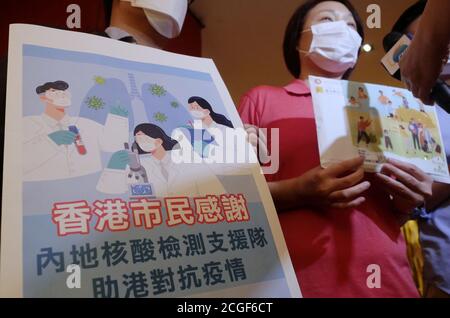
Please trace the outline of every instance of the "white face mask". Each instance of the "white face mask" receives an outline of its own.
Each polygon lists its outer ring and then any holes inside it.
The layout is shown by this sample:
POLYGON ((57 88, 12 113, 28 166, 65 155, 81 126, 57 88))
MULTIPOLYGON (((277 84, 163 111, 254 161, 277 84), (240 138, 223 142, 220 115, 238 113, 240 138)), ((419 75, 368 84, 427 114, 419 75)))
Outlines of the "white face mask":
POLYGON ((58 107, 69 107, 71 104, 71 95, 69 91, 61 91, 57 90, 53 91, 49 90, 45 92, 45 97, 50 100, 52 104, 58 107))
POLYGON ((200 119, 200 120, 205 118, 206 116, 207 115, 203 112, 199 110, 191 110, 190 112, 191 116, 195 119, 200 119))
POLYGON ((144 151, 149 153, 154 151, 156 148, 156 140, 148 136, 143 135, 139 135, 135 137, 136 141, 136 142, 140 148, 144 151))
POLYGON ((146 16, 149 22, 156 31, 167 38, 172 38, 177 37, 180 33, 186 16, 188 5, 187 0, 121 0, 124 1, 131 2, 131 6, 143 8, 146 16))
MULTIPOLYGON (((298 50, 303 53, 307 53, 312 62, 322 69, 331 73, 340 73, 354 67, 357 61, 359 49, 362 43, 362 39, 358 32, 349 26, 343 21, 316 24, 310 27, 313 37, 309 52, 298 50)), ((302 31, 307 33, 308 30, 302 31)))

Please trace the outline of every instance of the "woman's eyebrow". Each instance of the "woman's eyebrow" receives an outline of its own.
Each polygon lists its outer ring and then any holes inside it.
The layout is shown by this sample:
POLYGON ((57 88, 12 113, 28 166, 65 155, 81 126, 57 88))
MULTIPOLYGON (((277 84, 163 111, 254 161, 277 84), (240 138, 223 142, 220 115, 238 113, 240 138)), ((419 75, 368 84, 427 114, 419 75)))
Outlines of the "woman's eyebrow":
POLYGON ((330 13, 336 16, 336 11, 335 11, 331 9, 323 9, 318 12, 319 14, 322 13, 330 13))
MULTIPOLYGON (((337 11, 330 9, 323 9, 319 11, 318 14, 323 13, 329 13, 333 14, 336 18, 339 15, 337 11)), ((353 14, 350 12, 348 13, 346 13, 346 16, 345 14, 344 19, 353 18, 353 14)))

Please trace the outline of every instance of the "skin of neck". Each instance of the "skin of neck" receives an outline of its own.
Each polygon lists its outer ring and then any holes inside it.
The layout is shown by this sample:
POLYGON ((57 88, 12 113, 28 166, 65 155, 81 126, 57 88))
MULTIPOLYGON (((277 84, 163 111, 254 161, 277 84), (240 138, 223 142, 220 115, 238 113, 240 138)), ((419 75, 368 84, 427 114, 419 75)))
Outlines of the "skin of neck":
POLYGON ((166 151, 162 145, 161 146, 157 148, 153 153, 152 151, 152 156, 158 160, 162 160, 165 156, 166 155, 166 151))
POLYGON ((142 8, 133 7, 129 2, 114 0, 112 8, 110 26, 119 28, 125 31, 135 38, 138 44, 155 48, 164 49, 170 40, 162 36, 151 26, 142 8))
POLYGON ((64 116, 66 115, 65 110, 65 108, 61 107, 48 103, 47 102, 46 107, 44 113, 50 117, 57 121, 61 121, 64 116))
POLYGON ((214 122, 211 116, 209 115, 207 116, 202 120, 203 124, 207 127, 212 126, 210 125, 214 122))

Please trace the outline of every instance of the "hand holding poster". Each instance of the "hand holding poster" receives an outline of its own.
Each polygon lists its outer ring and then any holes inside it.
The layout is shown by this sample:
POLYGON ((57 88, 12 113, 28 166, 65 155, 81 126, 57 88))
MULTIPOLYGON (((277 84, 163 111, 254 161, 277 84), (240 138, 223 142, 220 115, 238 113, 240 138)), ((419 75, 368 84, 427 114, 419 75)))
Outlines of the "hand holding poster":
POLYGON ((2 203, 1 296, 53 297, 297 297, 301 295, 269 191, 231 99, 212 60, 188 57, 90 35, 27 25, 11 25, 10 32, 6 120, 5 154, 2 203), (68 276, 78 274, 79 284, 68 284, 68 276))

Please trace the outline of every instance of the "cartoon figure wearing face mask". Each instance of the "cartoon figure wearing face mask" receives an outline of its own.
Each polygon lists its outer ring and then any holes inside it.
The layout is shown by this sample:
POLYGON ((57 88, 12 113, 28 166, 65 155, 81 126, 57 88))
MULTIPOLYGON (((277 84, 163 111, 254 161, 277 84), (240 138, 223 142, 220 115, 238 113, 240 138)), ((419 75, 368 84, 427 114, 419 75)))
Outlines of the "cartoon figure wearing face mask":
POLYGON ((126 150, 119 151, 113 154, 99 180, 97 186, 98 191, 109 194, 122 194, 127 192, 133 183, 149 183, 153 191, 152 195, 156 197, 177 196, 193 196, 213 194, 225 194, 225 190, 216 176, 211 172, 206 164, 186 163, 177 163, 173 161, 173 152, 178 152, 179 157, 182 157, 181 151, 191 151, 189 141, 185 139, 177 141, 168 136, 163 129, 156 125, 148 123, 137 125, 134 131, 134 143, 131 149, 137 149, 139 156, 139 162, 145 172, 146 181, 130 178, 132 174, 130 152, 126 150))
POLYGON ((101 171, 102 167, 101 160, 101 151, 112 152, 122 149, 123 145, 128 139, 128 118, 123 114, 109 113, 104 126, 88 119, 68 116, 67 111, 71 104, 71 95, 68 89, 69 85, 64 80, 46 83, 35 88, 40 100, 45 106, 44 112, 37 116, 28 116, 23 118, 23 131, 24 135, 23 146, 24 158, 23 169, 23 181, 40 181, 64 179, 83 176, 101 171))
MULTIPOLYGON (((188 99, 188 110, 195 122, 194 129, 201 128, 201 134, 197 134, 203 139, 199 140, 194 140, 192 143, 195 149, 199 153, 201 153, 202 157, 208 157, 214 149, 214 147, 224 147, 226 132, 229 129, 234 129, 232 122, 223 115, 215 112, 208 101, 201 97, 193 96, 188 99), (202 150, 199 152, 198 149, 202 150)), ((193 130, 190 135, 197 136, 193 130)))

